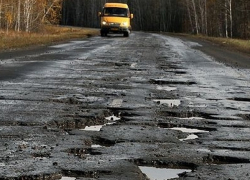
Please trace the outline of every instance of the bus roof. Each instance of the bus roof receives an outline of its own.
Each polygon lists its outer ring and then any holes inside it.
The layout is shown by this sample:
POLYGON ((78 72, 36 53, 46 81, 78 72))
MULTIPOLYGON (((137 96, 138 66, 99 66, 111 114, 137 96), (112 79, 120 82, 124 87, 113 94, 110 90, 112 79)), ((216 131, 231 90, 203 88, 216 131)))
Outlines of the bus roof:
POLYGON ((105 3, 104 7, 113 7, 126 8, 128 9, 128 5, 123 3, 105 3))

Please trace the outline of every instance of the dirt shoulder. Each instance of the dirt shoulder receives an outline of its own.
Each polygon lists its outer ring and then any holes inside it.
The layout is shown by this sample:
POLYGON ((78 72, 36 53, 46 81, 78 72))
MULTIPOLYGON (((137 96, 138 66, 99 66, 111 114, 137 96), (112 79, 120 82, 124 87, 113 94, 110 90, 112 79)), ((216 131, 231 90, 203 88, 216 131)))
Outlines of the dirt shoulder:
POLYGON ((229 66, 231 66, 241 68, 245 68, 249 69, 250 67, 250 53, 241 52, 232 47, 228 46, 224 46, 214 42, 209 41, 205 39, 197 38, 189 36, 182 36, 177 34, 175 35, 171 34, 171 36, 174 36, 179 38, 185 41, 191 41, 199 43, 201 46, 195 48, 199 50, 212 57, 217 61, 221 62, 229 66))

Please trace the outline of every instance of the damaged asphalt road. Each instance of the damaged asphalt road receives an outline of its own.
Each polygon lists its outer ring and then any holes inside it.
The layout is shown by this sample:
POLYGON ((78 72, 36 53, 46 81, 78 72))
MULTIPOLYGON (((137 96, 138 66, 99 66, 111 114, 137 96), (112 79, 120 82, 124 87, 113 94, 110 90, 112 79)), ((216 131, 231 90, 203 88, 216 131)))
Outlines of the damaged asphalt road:
MULTIPOLYGON (((202 49, 201 44, 168 36, 146 33, 134 32, 129 39, 118 36, 96 37, 77 41, 73 41, 63 44, 20 51, 4 52, 0 54, 0 179, 6 180, 23 179, 79 179, 132 180, 180 178, 189 180, 194 179, 249 179, 250 157, 250 126, 249 69, 237 68, 226 65, 197 49, 202 49), (173 170, 180 169, 176 176, 170 176, 158 173, 159 178, 143 170, 143 167, 173 170)), ((225 53, 224 58, 230 55, 225 53)))

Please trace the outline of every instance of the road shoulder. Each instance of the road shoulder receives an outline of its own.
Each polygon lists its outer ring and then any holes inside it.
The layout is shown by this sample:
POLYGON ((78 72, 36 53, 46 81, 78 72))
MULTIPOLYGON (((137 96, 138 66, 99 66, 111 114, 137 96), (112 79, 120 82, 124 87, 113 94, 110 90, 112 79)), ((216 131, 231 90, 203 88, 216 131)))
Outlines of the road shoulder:
POLYGON ((236 68, 244 68, 249 69, 250 67, 250 54, 240 52, 230 47, 225 47, 210 41, 199 39, 200 38, 182 36, 178 35, 174 35, 174 37, 180 38, 181 40, 186 41, 192 41, 197 43, 201 45, 202 46, 196 46, 195 48, 214 58, 214 60, 236 68))

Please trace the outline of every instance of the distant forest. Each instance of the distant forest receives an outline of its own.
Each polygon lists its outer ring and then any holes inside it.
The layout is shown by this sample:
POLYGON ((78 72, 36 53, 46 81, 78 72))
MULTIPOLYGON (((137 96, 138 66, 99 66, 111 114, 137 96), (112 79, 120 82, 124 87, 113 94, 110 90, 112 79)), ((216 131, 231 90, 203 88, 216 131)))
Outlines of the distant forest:
POLYGON ((250 0, 0 0, 0 30, 6 32, 10 30, 18 31, 35 32, 41 30, 43 24, 55 24, 79 26, 99 28, 100 20, 97 13, 102 10, 103 5, 107 2, 117 2, 128 3, 130 10, 134 15, 134 19, 132 21, 133 30, 150 31, 176 32, 197 34, 201 34, 210 36, 235 38, 250 39, 250 0))
POLYGON ((132 20, 133 30, 178 32, 198 34, 202 34, 210 36, 223 37, 230 37, 248 39, 250 38, 250 0, 63 0, 62 20, 62 24, 67 25, 95 27, 99 27, 99 18, 96 13, 101 10, 103 5, 107 2, 117 2, 128 3, 130 10, 134 15, 134 19, 132 20))

